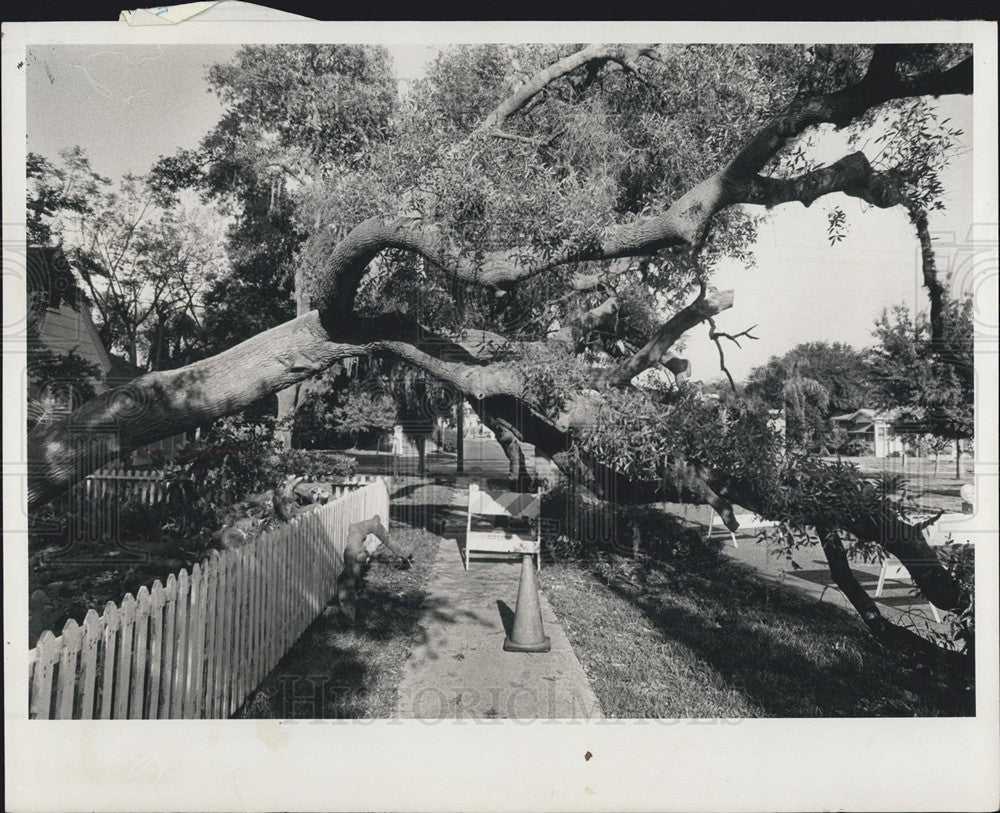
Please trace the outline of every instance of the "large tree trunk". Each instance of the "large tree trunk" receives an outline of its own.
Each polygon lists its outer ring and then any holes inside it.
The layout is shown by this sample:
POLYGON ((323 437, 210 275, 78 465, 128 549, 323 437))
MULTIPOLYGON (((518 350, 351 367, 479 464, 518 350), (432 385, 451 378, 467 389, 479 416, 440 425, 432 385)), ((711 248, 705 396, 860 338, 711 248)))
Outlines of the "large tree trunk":
MULTIPOLYGON (((598 460, 569 456, 572 427, 593 421, 600 397, 581 393, 558 426, 512 394, 520 386, 507 367, 476 367, 432 357, 415 347, 393 341, 369 341, 359 332, 356 345, 331 341, 316 312, 312 312, 257 336, 217 356, 174 371, 151 373, 93 400, 62 420, 37 426, 29 435, 29 507, 35 507, 117 456, 122 449, 134 448, 206 423, 219 416, 243 409, 261 398, 317 374, 341 357, 388 352, 420 366, 467 396, 486 425, 500 431, 505 450, 514 450, 513 442, 530 442, 577 482, 590 488, 596 496, 631 502, 676 501, 709 503, 732 531, 737 527, 729 502, 735 502, 766 517, 778 520, 756 499, 754 484, 736 485, 722 473, 699 472, 679 460, 659 483, 635 484, 598 460)), ((938 561, 919 528, 888 512, 865 520, 845 524, 844 529, 861 539, 878 543, 901 560, 926 598, 946 611, 960 608, 964 599, 958 586, 938 561)), ((512 480, 523 487, 528 478, 518 446, 511 459, 512 480)))
POLYGON ((277 425, 275 431, 275 436, 281 444, 283 450, 288 451, 293 448, 294 430, 294 422, 298 404, 301 385, 297 384, 277 392, 277 425))
MULTIPOLYGON (((897 514, 886 510, 873 517, 860 520, 843 517, 838 526, 862 541, 876 543, 901 561, 924 596, 938 608, 951 611, 962 609, 968 600, 957 583, 941 564, 933 547, 929 545, 920 526, 908 523, 897 514)), ((729 482, 718 486, 727 498, 766 519, 779 521, 783 519, 758 499, 754 485, 729 482)), ((824 525, 827 520, 817 517, 811 524, 818 526, 824 525)))
MULTIPOLYGON (((281 443, 283 450, 288 451, 293 448, 294 436, 294 422, 301 396, 305 394, 300 384, 296 384, 279 392, 277 398, 278 403, 276 436, 281 443)), ((308 313, 310 309, 301 269, 297 269, 295 276, 295 289, 294 294, 296 305, 296 316, 300 317, 308 313)))
POLYGON ((258 335, 220 354, 176 370, 147 373, 126 385, 98 396, 64 418, 37 426, 28 434, 29 486, 29 508, 34 508, 84 478, 89 473, 111 462, 121 453, 211 422, 216 418, 242 410, 257 401, 320 372, 339 358, 369 353, 369 347, 333 342, 322 327, 315 311, 258 335))
POLYGON ((456 452, 457 456, 456 463, 456 473, 460 474, 464 472, 464 417, 465 401, 464 397, 460 397, 457 401, 456 406, 456 452))
POLYGON ((816 529, 834 581, 857 612, 876 640, 889 647, 897 647, 925 658, 929 657, 965 671, 971 671, 973 664, 970 658, 962 654, 941 648, 910 630, 888 621, 881 613, 876 603, 855 578, 845 550, 836 530, 825 526, 820 526, 816 529))

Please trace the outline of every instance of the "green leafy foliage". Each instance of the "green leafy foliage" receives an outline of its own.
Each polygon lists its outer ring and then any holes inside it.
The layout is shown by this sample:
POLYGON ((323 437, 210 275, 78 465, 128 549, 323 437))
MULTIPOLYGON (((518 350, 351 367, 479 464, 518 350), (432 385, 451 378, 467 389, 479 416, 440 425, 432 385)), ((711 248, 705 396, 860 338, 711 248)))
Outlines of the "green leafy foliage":
POLYGON ((362 374, 354 377, 347 376, 339 365, 304 387, 305 397, 295 416, 294 441, 301 448, 323 448, 358 445, 376 440, 396 423, 397 405, 391 393, 382 385, 378 376, 362 374))
POLYGON ((783 355, 773 357, 764 365, 752 369, 748 375, 745 388, 747 395, 761 397, 770 408, 783 408, 785 399, 784 388, 794 371, 819 383, 829 395, 828 408, 832 414, 846 413, 865 406, 871 390, 870 374, 866 368, 864 353, 840 342, 827 342, 817 341, 799 344, 783 355))
POLYGON ((943 344, 954 358, 948 361, 941 357, 940 346, 933 341, 928 315, 922 311, 913 316, 905 305, 885 311, 876 323, 875 335, 879 343, 868 356, 873 371, 874 393, 880 405, 896 411, 894 424, 898 431, 909 433, 926 432, 941 438, 960 439, 972 437, 974 429, 974 375, 972 301, 971 297, 961 301, 947 301, 944 308, 945 334, 942 338, 943 344))
MULTIPOLYGON (((65 272, 79 296, 65 296, 72 305, 91 307, 101 341, 110 352, 120 353, 138 368, 165 369, 182 365, 200 356, 203 344, 202 324, 204 291, 225 269, 226 261, 219 245, 223 230, 219 216, 210 208, 178 200, 164 201, 147 179, 129 174, 115 184, 94 172, 85 153, 79 148, 61 151, 58 162, 34 155, 29 158, 29 228, 32 240, 59 246, 67 261, 65 272)), ((61 270, 48 268, 49 275, 61 270)))
POLYGON ((60 150, 58 163, 36 153, 28 153, 26 165, 27 189, 27 233, 29 245, 47 246, 60 240, 65 223, 64 218, 71 213, 80 216, 93 212, 94 199, 99 197, 110 183, 109 179, 101 176, 92 169, 89 159, 80 147, 60 150))
POLYGON ((301 476, 310 481, 336 481, 342 478, 352 476, 357 473, 357 464, 353 457, 333 452, 295 449, 280 452, 274 459, 274 466, 280 472, 287 475, 301 476))
POLYGON ((100 368, 80 356, 75 349, 66 354, 56 353, 41 345, 29 341, 28 366, 29 391, 26 411, 28 431, 38 424, 68 413, 95 396, 95 383, 103 377, 100 368))
POLYGON ((390 117, 395 105, 395 87, 386 50, 368 46, 299 44, 242 46, 231 62, 211 67, 207 81, 224 106, 223 116, 195 151, 183 151, 160 160, 151 173, 155 190, 167 199, 190 187, 234 214, 226 242, 230 270, 218 276, 206 293, 206 352, 221 350, 295 316, 298 287, 293 261, 307 231, 315 226, 311 213, 303 213, 300 205, 318 177, 343 175, 364 150, 373 149, 390 134, 390 117))

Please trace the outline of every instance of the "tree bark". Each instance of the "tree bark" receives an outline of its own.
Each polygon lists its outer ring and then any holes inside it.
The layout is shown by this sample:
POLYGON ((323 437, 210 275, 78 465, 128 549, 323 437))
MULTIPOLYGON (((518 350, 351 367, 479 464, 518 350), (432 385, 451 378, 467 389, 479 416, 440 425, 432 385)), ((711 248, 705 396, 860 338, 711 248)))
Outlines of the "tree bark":
POLYGON ((883 616, 876 603, 858 582, 852 570, 845 550, 836 530, 826 526, 818 526, 816 530, 834 582, 854 608, 876 640, 891 648, 900 648, 924 658, 947 662, 951 666, 967 671, 973 668, 969 658, 962 654, 942 648, 912 631, 891 622, 883 616))
POLYGON ((456 452, 457 456, 456 463, 456 473, 461 474, 464 472, 464 415, 465 399, 462 397, 456 401, 456 452))
POLYGON ((220 354, 176 370, 147 373, 128 384, 102 394, 61 419, 37 425, 28 435, 28 461, 29 509, 33 509, 127 451, 211 422, 216 418, 244 409, 257 401, 320 372, 339 358, 372 353, 371 346, 333 342, 320 324, 317 312, 313 312, 264 332, 220 354))
MULTIPOLYGON (((293 448, 294 438, 294 421, 300 401, 300 396, 305 394, 300 383, 279 392, 277 396, 278 405, 277 418, 277 429, 275 433, 282 446, 283 450, 288 451, 293 448)), ((296 306, 296 316, 300 317, 308 313, 310 309, 301 268, 295 272, 294 295, 296 306)))

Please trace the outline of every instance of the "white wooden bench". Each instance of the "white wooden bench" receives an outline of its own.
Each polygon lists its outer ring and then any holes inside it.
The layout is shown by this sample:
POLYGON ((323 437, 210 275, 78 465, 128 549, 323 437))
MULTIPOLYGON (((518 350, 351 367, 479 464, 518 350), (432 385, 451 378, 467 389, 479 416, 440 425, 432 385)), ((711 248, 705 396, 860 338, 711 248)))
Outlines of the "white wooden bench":
POLYGON ((491 491, 481 488, 475 483, 470 483, 469 490, 467 531, 463 557, 465 569, 468 570, 470 556, 474 553, 503 554, 530 554, 536 556, 536 567, 540 569, 541 530, 540 515, 541 499, 539 494, 521 493, 506 491, 491 491), (503 517, 529 521, 525 530, 515 530, 500 528, 485 530, 473 530, 473 519, 477 517, 503 517))

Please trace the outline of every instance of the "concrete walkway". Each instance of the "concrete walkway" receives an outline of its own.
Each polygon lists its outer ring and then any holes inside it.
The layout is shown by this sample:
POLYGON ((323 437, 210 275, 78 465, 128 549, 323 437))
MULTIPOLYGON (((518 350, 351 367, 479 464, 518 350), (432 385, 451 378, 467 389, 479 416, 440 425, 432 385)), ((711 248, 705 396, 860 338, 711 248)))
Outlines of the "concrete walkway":
POLYGON ((420 622, 421 636, 404 667, 395 717, 428 719, 487 718, 536 719, 601 717, 599 706, 584 672, 544 594, 539 596, 545 634, 551 638, 551 653, 510 653, 502 650, 506 630, 513 621, 521 566, 519 561, 472 560, 469 571, 464 571, 458 538, 443 539, 432 571, 420 622))

